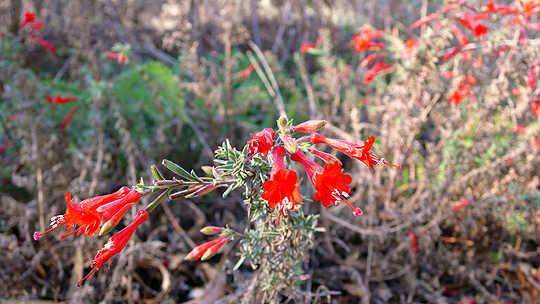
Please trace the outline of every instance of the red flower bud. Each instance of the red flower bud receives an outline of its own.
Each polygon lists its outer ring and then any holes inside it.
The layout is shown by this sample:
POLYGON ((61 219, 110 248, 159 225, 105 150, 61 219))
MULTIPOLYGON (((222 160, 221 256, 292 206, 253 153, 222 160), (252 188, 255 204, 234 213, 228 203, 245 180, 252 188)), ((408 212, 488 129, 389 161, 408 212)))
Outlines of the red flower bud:
POLYGON ((110 260, 113 256, 121 252, 128 242, 137 227, 149 218, 149 214, 144 210, 139 210, 136 217, 131 224, 127 226, 122 230, 116 234, 111 237, 105 245, 97 254, 91 264, 93 268, 89 274, 85 276, 82 280, 77 283, 78 288, 83 280, 89 277, 93 272, 101 267, 105 262, 110 260))
POLYGON ((327 122, 324 120, 310 120, 295 126, 291 127, 291 129, 292 129, 299 132, 312 133, 317 131, 323 127, 327 122))
POLYGON ((219 237, 218 238, 214 240, 200 245, 194 248, 184 259, 187 260, 192 260, 200 258, 204 256, 208 250, 212 249, 211 250, 208 255, 206 259, 207 259, 214 255, 220 247, 230 239, 231 238, 227 238, 219 237))
POLYGON ((226 229, 222 227, 208 226, 200 230, 201 233, 208 235, 212 235, 223 232, 226 229))

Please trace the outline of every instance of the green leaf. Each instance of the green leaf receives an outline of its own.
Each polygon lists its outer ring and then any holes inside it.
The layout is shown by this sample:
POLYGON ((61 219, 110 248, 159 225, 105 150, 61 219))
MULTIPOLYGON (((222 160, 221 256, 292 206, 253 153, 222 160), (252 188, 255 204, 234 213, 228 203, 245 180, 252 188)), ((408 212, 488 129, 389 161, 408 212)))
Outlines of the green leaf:
POLYGON ((245 261, 246 257, 245 255, 241 256, 240 258, 235 265, 234 264, 233 270, 237 270, 243 263, 245 261))
POLYGON ((173 172, 189 180, 200 182, 202 182, 197 176, 197 178, 192 176, 184 169, 178 165, 171 161, 164 159, 162 162, 163 165, 173 172))

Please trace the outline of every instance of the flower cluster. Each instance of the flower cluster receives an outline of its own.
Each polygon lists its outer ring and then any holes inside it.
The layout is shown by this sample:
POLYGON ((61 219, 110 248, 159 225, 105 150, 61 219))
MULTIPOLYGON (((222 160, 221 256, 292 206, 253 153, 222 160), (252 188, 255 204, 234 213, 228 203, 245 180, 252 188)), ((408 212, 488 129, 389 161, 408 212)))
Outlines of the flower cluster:
MULTIPOLYGON (((77 204, 72 201, 70 192, 64 195, 68 205, 65 214, 54 216, 51 220, 51 224, 52 228, 42 233, 35 232, 33 237, 36 241, 45 234, 63 226, 68 231, 75 226, 79 226, 78 228, 64 235, 60 236, 61 239, 73 234, 79 235, 84 234, 91 236, 95 234, 101 235, 110 231, 117 225, 128 210, 139 201, 141 196, 138 190, 123 187, 111 194, 86 199, 77 204)), ((92 270, 81 282, 107 261, 113 256, 122 251, 132 235, 136 227, 148 219, 148 213, 144 210, 139 210, 137 216, 131 224, 116 234, 112 236, 102 250, 101 249, 91 263, 92 270)))
MULTIPOLYGON (((337 206, 343 201, 352 209, 355 216, 362 214, 361 209, 353 206, 347 199, 351 190, 349 185, 352 181, 351 176, 343 173, 342 165, 334 156, 315 149, 312 145, 321 143, 338 150, 362 162, 372 171, 375 165, 388 165, 401 168, 401 165, 394 165, 375 155, 371 150, 375 140, 374 136, 370 136, 362 145, 324 136, 316 132, 325 125, 327 121, 317 120, 312 120, 293 127, 292 122, 283 117, 278 121, 279 129, 279 137, 275 141, 274 130, 266 129, 252 136, 252 140, 248 142, 249 148, 248 153, 260 153, 264 158, 268 158, 273 164, 270 179, 261 184, 265 192, 260 196, 268 203, 269 208, 278 208, 278 217, 274 224, 279 224, 282 214, 286 215, 288 210, 294 210, 296 205, 302 202, 302 197, 298 189, 300 182, 296 172, 288 169, 285 163, 286 156, 291 161, 299 163, 304 169, 313 185, 316 192, 313 199, 321 202, 324 207, 337 206), (324 167, 309 158, 306 153, 313 154, 325 162, 324 167), (297 132, 310 133, 310 135, 296 139, 291 136, 297 132)), ((252 159, 253 154, 245 160, 252 159)))

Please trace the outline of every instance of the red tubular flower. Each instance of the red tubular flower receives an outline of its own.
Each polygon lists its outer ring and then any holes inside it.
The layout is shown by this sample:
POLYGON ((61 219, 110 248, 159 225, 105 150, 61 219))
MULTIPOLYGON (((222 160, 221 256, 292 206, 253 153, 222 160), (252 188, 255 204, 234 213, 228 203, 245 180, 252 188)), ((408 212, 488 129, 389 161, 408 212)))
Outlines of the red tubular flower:
POLYGON ((440 13, 444 13, 457 9, 459 7, 458 4, 454 3, 452 4, 450 4, 444 7, 440 10, 440 13))
POLYGON ((540 116, 540 104, 536 103, 535 101, 531 101, 530 103, 531 109, 534 115, 539 116, 540 116))
POLYGON ((6 32, 5 34, 5 31, 0 31, 0 37, 5 36, 6 32))
POLYGON ((361 161, 371 170, 373 170, 373 165, 380 165, 378 166, 386 165, 393 166, 401 169, 401 165, 396 165, 387 163, 384 159, 377 156, 371 151, 370 151, 372 147, 375 140, 374 136, 370 136, 366 142, 361 146, 357 144, 348 142, 343 140, 336 139, 323 136, 317 133, 313 133, 311 138, 312 144, 323 143, 343 152, 344 153, 353 158, 355 158, 361 161))
POLYGON ((523 17, 527 19, 528 19, 534 15, 540 13, 540 4, 538 3, 533 3, 533 1, 525 1, 523 4, 523 17))
POLYGON ((126 64, 128 61, 126 54, 122 53, 116 53, 107 51, 102 55, 104 56, 117 61, 122 64, 126 64))
POLYGON ((51 43, 44 39, 37 36, 38 35, 33 34, 32 33, 30 37, 37 42, 43 47, 51 52, 55 54, 57 54, 56 49, 51 43))
POLYGON ((35 20, 37 21, 29 22, 27 23, 28 27, 35 30, 40 31, 43 29, 43 22, 40 20, 35 20))
POLYGON ((255 67, 252 63, 251 65, 244 69, 240 71, 240 79, 244 80, 248 78, 251 74, 254 71, 255 67))
POLYGON ((496 4, 492 1, 489 1, 491 2, 487 2, 482 8, 481 11, 484 13, 498 13, 503 15, 512 14, 517 14, 519 10, 515 7, 511 7, 498 4, 496 4))
POLYGON ((201 258, 201 260, 206 260, 215 255, 215 254, 223 244, 225 244, 231 237, 219 237, 214 240, 200 245, 195 247, 184 259, 187 260, 192 260, 196 259, 201 258))
POLYGON ((411 241, 412 249, 413 253, 415 253, 415 255, 418 251, 417 239, 416 235, 414 231, 412 231, 409 233, 409 237, 411 241))
POLYGON ((540 144, 538 138, 534 136, 531 139, 531 146, 534 152, 538 152, 540 148, 540 144))
POLYGON ((285 170, 286 172, 286 167, 284 161, 284 157, 287 151, 286 150, 283 146, 274 146, 272 149, 272 156, 274 163, 271 172, 271 176, 272 178, 281 170, 285 170))
POLYGON ((526 133, 526 128, 518 124, 513 124, 512 127, 512 131, 518 133, 518 134, 522 134, 526 133))
POLYGON ((463 45, 461 45, 459 46, 454 48, 448 53, 443 56, 442 61, 444 62, 455 56, 457 54, 463 49, 463 45))
POLYGON ((34 232, 34 238, 36 241, 43 235, 64 225, 66 225, 66 232, 75 225, 78 225, 82 227, 60 237, 63 238, 74 233, 83 234, 90 236, 100 231, 99 227, 102 222, 102 215, 96 210, 102 206, 123 198, 131 191, 126 187, 122 187, 117 192, 110 194, 86 199, 75 205, 71 199, 71 193, 67 193, 65 197, 68 205, 68 207, 65 214, 54 216, 51 220, 51 224, 52 228, 42 233, 34 232))
POLYGON ((315 48, 316 47, 316 43, 313 43, 309 44, 305 42, 303 42, 301 46, 300 52, 303 53, 307 53, 311 48, 315 48))
POLYGON ((368 56, 361 62, 361 66, 364 67, 372 63, 378 54, 376 51, 375 53, 373 53, 368 56))
POLYGON ((495 48, 492 52, 496 54, 510 50, 513 47, 509 46, 500 46, 502 47, 495 48))
POLYGON ((254 153, 244 161, 246 162, 249 161, 256 153, 261 153, 265 158, 272 147, 275 136, 275 132, 270 128, 266 128, 254 135, 251 135, 251 140, 248 141, 249 148, 248 153, 254 153))
POLYGON ((310 120, 290 128, 298 132, 312 133, 317 131, 323 127, 327 122, 324 120, 310 120))
POLYGON ((469 39, 467 38, 456 24, 454 24, 453 26, 452 24, 452 29, 454 32, 457 38, 459 43, 463 46, 464 45, 469 44, 469 39))
POLYGON ((426 24, 433 20, 437 18, 437 15, 435 14, 431 14, 421 18, 409 26, 409 28, 413 29, 425 24, 426 24))
POLYGON ((20 28, 27 24, 27 23, 36 21, 36 14, 33 12, 26 11, 24 15, 18 26, 20 28))
POLYGON ((77 107, 73 107, 70 112, 66 115, 60 126, 63 129, 65 129, 67 125, 70 121, 77 110, 78 110, 77 107))
POLYGON ((462 24, 464 26, 469 29, 473 31, 475 37, 480 38, 487 32, 488 28, 485 26, 477 22, 478 20, 487 19, 490 17, 486 14, 478 15, 471 16, 468 12, 465 12, 464 15, 465 19, 461 18, 457 18, 462 24))
POLYGON ((366 84, 370 82, 376 77, 378 73, 381 69, 382 64, 384 59, 382 58, 380 58, 374 66, 369 69, 366 73, 366 75, 362 83, 362 84, 366 84))
POLYGON ((306 172, 311 180, 314 185, 315 183, 315 179, 316 175, 321 174, 322 174, 323 170, 323 168, 319 165, 313 161, 306 157, 302 150, 298 150, 298 151, 290 156, 292 161, 295 161, 300 163, 304 168, 306 172))
POLYGON ((407 57, 410 57, 415 48, 419 46, 421 44, 417 42, 414 39, 410 38, 406 41, 404 48, 405 50, 405 55, 406 53, 407 57))
POLYGON ((380 30, 381 31, 371 31, 369 27, 363 27, 361 30, 361 34, 357 35, 353 35, 352 39, 350 43, 353 47, 352 52, 358 52, 378 48, 383 48, 385 44, 381 43, 377 43, 371 42, 371 40, 380 36, 384 35, 384 31, 380 30))
POLYGON ((275 175, 272 180, 268 180, 261 185, 267 191, 260 196, 266 200, 271 208, 279 207, 279 215, 275 223, 277 225, 279 224, 282 213, 286 214, 287 210, 294 210, 294 203, 298 203, 302 202, 302 198, 298 188, 297 174, 293 171, 280 170, 275 175))
POLYGON ((535 66, 531 64, 530 71, 528 74, 527 81, 527 86, 531 91, 533 90, 535 85, 536 79, 534 71, 535 66))
POLYGON ((98 235, 102 235, 108 232, 117 225, 128 210, 140 200, 140 193, 136 190, 131 190, 128 194, 123 197, 119 199, 96 208, 96 211, 100 214, 102 226, 98 235))
POLYGON ((362 209, 353 207, 346 199, 349 195, 351 189, 348 185, 352 180, 351 176, 347 174, 342 174, 342 170, 341 163, 336 162, 333 164, 326 164, 323 172, 315 177, 314 188, 315 186, 316 193, 313 198, 315 200, 320 200, 323 206, 327 208, 331 204, 338 206, 342 200, 352 209, 355 216, 358 216, 362 214, 362 209))
POLYGON ((208 226, 200 230, 201 233, 208 235, 212 235, 223 232, 226 229, 222 227, 208 226))
POLYGON ((455 73, 451 70, 444 72, 443 75, 445 78, 449 79, 453 78, 454 74, 455 73))
POLYGON ((65 96, 65 97, 59 94, 55 96, 47 96, 46 98, 46 102, 48 103, 57 105, 58 104, 64 104, 78 101, 78 98, 74 96, 65 96))
POLYGON ((3 153, 11 144, 11 140, 10 142, 9 140, 5 142, 1 145, 0 146, 0 153, 3 153))
POLYGON ((90 263, 93 268, 82 280, 77 283, 77 286, 80 287, 81 282, 90 276, 93 272, 101 267, 105 262, 110 260, 113 256, 121 252, 127 244, 134 232, 137 227, 144 222, 149 218, 149 214, 144 210, 139 210, 136 217, 131 224, 127 226, 119 232, 112 236, 101 250, 99 250, 93 261, 90 263))
POLYGON ((332 164, 339 161, 337 158, 332 155, 312 148, 307 148, 308 151, 313 154, 317 156, 321 159, 327 163, 331 163, 332 164))
POLYGON ((456 212, 461 209, 465 207, 469 204, 469 200, 467 199, 464 200, 457 205, 452 208, 453 212, 456 212))

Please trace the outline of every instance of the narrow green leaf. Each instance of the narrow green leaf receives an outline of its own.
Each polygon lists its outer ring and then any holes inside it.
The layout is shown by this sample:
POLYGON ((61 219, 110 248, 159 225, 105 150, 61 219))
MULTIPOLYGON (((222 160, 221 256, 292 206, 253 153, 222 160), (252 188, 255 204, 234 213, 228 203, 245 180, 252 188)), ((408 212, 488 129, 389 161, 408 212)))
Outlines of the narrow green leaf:
POLYGON ((173 172, 189 180, 195 181, 199 182, 200 180, 198 177, 196 178, 192 176, 184 169, 178 165, 171 161, 164 159, 162 162, 163 165, 173 172))

